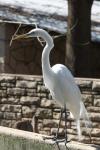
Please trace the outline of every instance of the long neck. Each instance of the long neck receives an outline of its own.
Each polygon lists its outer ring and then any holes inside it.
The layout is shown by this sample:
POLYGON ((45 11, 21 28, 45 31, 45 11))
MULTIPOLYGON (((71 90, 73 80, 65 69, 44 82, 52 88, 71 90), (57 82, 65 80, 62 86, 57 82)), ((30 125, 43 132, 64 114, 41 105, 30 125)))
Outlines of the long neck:
POLYGON ((35 31, 28 33, 31 34, 33 33, 33 37, 39 37, 43 38, 46 43, 46 45, 43 50, 42 55, 42 71, 45 85, 49 86, 50 84, 49 85, 48 84, 48 81, 50 83, 52 78, 53 76, 53 72, 51 68, 49 60, 49 56, 50 52, 53 47, 54 46, 52 37, 48 34, 45 30, 36 28, 36 29, 33 30, 35 31))
POLYGON ((46 79, 47 78, 50 76, 52 76, 52 70, 50 65, 49 56, 50 52, 52 48, 51 45, 50 46, 47 42, 46 45, 47 46, 45 46, 43 51, 42 54, 42 69, 43 75, 46 79))

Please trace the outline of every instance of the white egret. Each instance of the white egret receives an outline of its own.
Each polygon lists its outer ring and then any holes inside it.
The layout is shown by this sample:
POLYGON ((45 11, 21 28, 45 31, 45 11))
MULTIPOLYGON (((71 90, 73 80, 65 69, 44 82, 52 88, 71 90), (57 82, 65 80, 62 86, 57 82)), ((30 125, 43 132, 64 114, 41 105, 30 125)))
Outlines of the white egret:
POLYGON ((65 66, 61 64, 57 64, 52 67, 50 65, 49 56, 50 52, 54 46, 53 40, 51 36, 44 30, 42 29, 36 28, 25 34, 15 37, 15 39, 22 38, 36 37, 40 37, 43 38, 46 43, 46 44, 43 50, 42 55, 42 70, 44 83, 46 87, 47 88, 49 89, 51 94, 53 98, 54 99, 58 101, 61 106, 62 106, 65 104, 70 111, 74 117, 75 121, 76 120, 78 132, 79 140, 81 137, 80 120, 80 118, 83 118, 84 121, 86 126, 91 126, 91 122, 89 119, 88 114, 83 102, 82 103, 82 98, 81 93, 77 85, 76 84, 73 76, 66 66, 65 66))

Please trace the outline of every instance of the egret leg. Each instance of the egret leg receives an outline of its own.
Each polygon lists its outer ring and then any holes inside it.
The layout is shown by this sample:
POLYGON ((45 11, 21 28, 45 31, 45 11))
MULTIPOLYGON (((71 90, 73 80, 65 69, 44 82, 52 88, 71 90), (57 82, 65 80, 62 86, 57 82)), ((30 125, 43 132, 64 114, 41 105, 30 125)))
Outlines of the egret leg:
POLYGON ((93 132, 93 128, 92 126, 89 134, 90 144, 92 142, 91 135, 92 130, 93 132))
POLYGON ((63 109, 61 107, 60 116, 59 122, 56 134, 56 137, 54 138, 58 139, 59 135, 59 132, 61 121, 63 113, 63 109))
POLYGON ((54 145, 55 144, 56 144, 58 148, 58 150, 60 150, 59 142, 60 143, 65 142, 65 144, 66 150, 69 150, 68 146, 67 148, 67 143, 71 141, 68 141, 67 132, 67 121, 69 114, 67 111, 66 106, 65 104, 64 108, 61 108, 60 115, 59 122, 57 130, 55 137, 53 137, 49 138, 55 141, 54 145), (64 129, 65 135, 64 139, 60 139, 59 136, 59 131, 61 123, 61 121, 63 113, 65 114, 65 128, 64 129))
POLYGON ((61 108, 60 115, 60 117, 57 130, 56 135, 53 137, 45 137, 44 140, 46 139, 50 139, 54 140, 57 144, 64 141, 65 140, 60 140, 59 137, 59 131, 61 123, 61 119, 63 114, 64 109, 61 108))
POLYGON ((55 143, 56 143, 59 150, 60 150, 59 143, 64 142, 65 142, 66 150, 69 150, 68 146, 67 148, 67 143, 71 141, 68 141, 67 132, 67 119, 69 115, 69 113, 67 113, 66 105, 64 105, 64 109, 61 109, 59 122, 58 127, 56 134, 55 138, 54 136, 55 143), (65 134, 65 138, 63 139, 59 139, 59 131, 61 123, 61 121, 63 113, 65 114, 65 129, 64 130, 65 134))
POLYGON ((67 132, 67 121, 69 114, 69 112, 67 112, 66 105, 65 103, 64 107, 65 119, 65 142, 66 150, 69 150, 68 146, 67 148, 67 143, 71 141, 68 141, 67 132))
POLYGON ((52 139, 56 142, 53 144, 56 144, 58 149, 59 150, 60 150, 60 148, 59 143, 62 142, 63 142, 63 141, 59 139, 59 131, 61 123, 61 119, 63 114, 63 109, 61 107, 60 116, 59 122, 56 134, 56 136, 52 139))

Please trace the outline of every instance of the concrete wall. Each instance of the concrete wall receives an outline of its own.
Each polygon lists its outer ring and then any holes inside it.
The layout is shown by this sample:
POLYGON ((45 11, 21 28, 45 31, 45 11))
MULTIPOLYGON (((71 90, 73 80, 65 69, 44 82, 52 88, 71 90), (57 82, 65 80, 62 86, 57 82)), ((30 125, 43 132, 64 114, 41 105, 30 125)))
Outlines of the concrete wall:
MULTIPOLYGON (((52 135, 56 132, 59 120, 60 115, 60 111, 59 107, 55 101, 51 99, 51 95, 50 95, 48 90, 46 90, 43 84, 42 77, 40 76, 29 76, 17 75, 5 74, 1 74, 0 77, 0 125, 8 127, 13 127, 25 130, 33 131, 39 133, 43 134, 52 135), (34 130, 30 130, 31 125, 30 122, 32 122, 32 129, 34 130), (22 124, 24 124, 24 127, 22 127, 22 124), (29 122, 26 121, 29 120, 29 122)), ((99 144, 100 144, 100 80, 92 79, 76 79, 76 82, 79 86, 82 92, 83 99, 88 111, 90 115, 90 117, 93 123, 92 139, 92 143, 99 144)), ((68 126, 68 137, 74 140, 77 140, 77 134, 75 122, 69 116, 67 124, 68 126)), ((90 139, 87 132, 84 128, 82 128, 83 132, 83 142, 86 143, 90 143, 90 139)), ((60 131, 60 135, 63 136, 64 134, 64 122, 62 118, 62 121, 60 131)))
MULTIPOLYGON (((57 150, 58 148, 57 144, 55 143, 54 145, 54 141, 50 140, 52 139, 46 139, 51 137, 45 135, 34 133, 32 133, 24 131, 19 130, 6 127, 1 127, 0 125, 0 149, 3 150, 20 150, 18 149, 23 150, 55 150, 53 149, 57 150)), ((89 145, 77 142, 72 141, 67 143, 67 147, 71 150, 100 150, 100 146, 91 144, 92 145, 89 145)), ((64 143, 59 143, 60 150, 66 150, 66 147, 64 143)))
MULTIPOLYGON (((3 150, 34 150, 32 149, 37 150, 37 149, 40 150, 53 150, 54 148, 54 146, 44 141, 42 135, 39 135, 37 134, 24 131, 22 131, 14 129, 4 127, 0 127, 0 149, 3 150)), ((63 150, 65 149, 63 146, 63 150)), ((73 147, 72 149, 70 150, 73 150, 73 147)), ((74 149, 74 150, 78 150, 76 149, 74 149)), ((95 150, 97 149, 92 149, 95 150)))

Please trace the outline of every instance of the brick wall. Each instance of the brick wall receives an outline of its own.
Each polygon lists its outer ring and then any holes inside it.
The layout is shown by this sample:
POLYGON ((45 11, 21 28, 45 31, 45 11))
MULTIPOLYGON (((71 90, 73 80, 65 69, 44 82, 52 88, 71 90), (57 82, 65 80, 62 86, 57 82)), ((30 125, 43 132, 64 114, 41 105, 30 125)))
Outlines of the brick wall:
MULTIPOLYGON (((43 81, 41 76, 16 75, 6 74, 1 74, 0 77, 0 125, 4 126, 13 127, 16 125, 16 122, 28 120, 32 121, 33 125, 33 129, 35 133, 36 132, 49 135, 55 134, 58 125, 60 114, 60 110, 58 105, 57 104, 51 97, 48 90, 46 90, 43 84, 43 81)), ((82 92, 83 100, 85 104, 90 115, 90 117, 93 123, 93 129, 91 134, 92 136, 91 141, 92 139, 92 143, 99 144, 100 144, 100 80, 98 79, 82 79, 78 78, 77 77, 76 82, 79 86, 82 92)), ((68 128, 68 137, 74 140, 77 140, 77 135, 76 126, 74 120, 70 118, 70 115, 67 122, 68 128)), ((90 143, 90 139, 87 132, 82 124, 83 136, 83 142, 88 143, 90 143)), ((64 134, 64 120, 62 119, 60 131, 60 135, 63 136, 64 134)))

